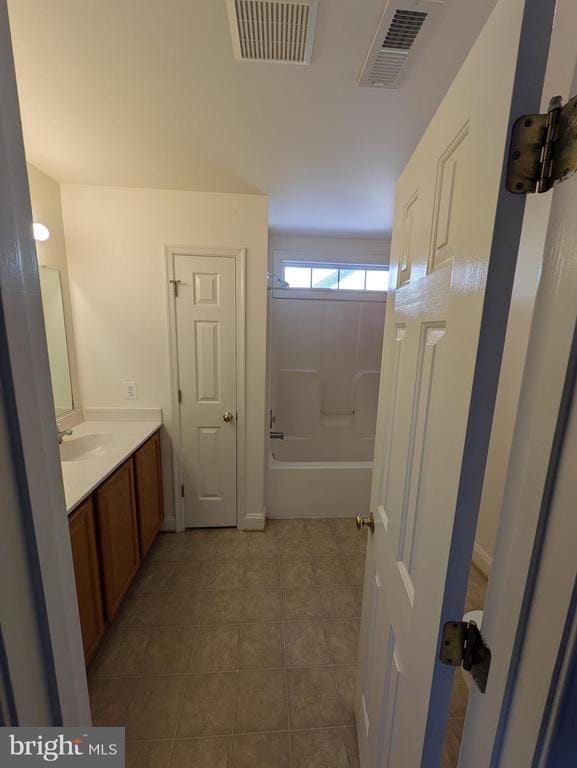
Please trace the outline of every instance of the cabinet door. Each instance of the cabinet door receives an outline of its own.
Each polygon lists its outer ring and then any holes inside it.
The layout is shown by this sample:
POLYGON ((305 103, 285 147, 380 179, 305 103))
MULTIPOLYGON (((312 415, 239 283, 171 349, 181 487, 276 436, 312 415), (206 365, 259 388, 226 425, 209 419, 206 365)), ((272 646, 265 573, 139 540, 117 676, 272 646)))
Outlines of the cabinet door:
POLYGON ((79 613, 85 658, 87 663, 95 652, 103 636, 105 624, 103 613, 101 586, 96 539, 93 506, 92 499, 88 499, 73 512, 69 520, 69 525, 79 613))
POLYGON ((163 519, 163 500, 162 477, 160 446, 160 435, 157 431, 135 454, 134 459, 136 492, 140 548, 141 556, 144 557, 152 545, 163 519))
POLYGON ((106 613, 108 620, 112 620, 119 606, 139 567, 140 559, 138 542, 137 523, 132 458, 123 465, 96 490, 96 496, 104 585, 106 613))

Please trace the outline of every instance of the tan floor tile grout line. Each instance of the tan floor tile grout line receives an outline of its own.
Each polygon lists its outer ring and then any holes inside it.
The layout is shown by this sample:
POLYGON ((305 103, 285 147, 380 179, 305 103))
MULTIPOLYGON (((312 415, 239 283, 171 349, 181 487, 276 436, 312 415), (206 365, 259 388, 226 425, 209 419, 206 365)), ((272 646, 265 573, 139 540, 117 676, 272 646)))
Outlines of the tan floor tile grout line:
MULTIPOLYGON (((287 713, 288 736, 289 752, 289 768, 293 768, 292 743, 290 710, 288 688, 288 676, 285 670, 284 680, 285 696, 285 701, 287 713)), ((284 603, 282 591, 280 596, 281 604, 281 615, 282 625, 283 647, 283 657, 286 669, 287 658, 286 651, 286 639, 285 626, 284 603)), ((278 561, 279 579, 280 579, 280 549, 279 552, 278 561)), ((277 539, 277 550, 278 548, 278 526, 276 527, 277 539)))
MULTIPOLYGON (((139 630, 148 633, 137 675, 93 677, 94 680, 137 679, 157 677, 184 677, 172 738, 131 740, 135 742, 160 741, 170 742, 168 765, 172 763, 176 741, 210 738, 206 734, 195 737, 177 737, 183 714, 185 697, 192 677, 227 672, 235 672, 235 684, 231 731, 229 735, 229 758, 231 766, 234 755, 234 736, 249 735, 235 730, 239 691, 241 636, 243 626, 272 624, 281 625, 283 666, 247 668, 247 671, 282 671, 288 728, 276 731, 266 730, 249 733, 254 734, 287 733, 289 745, 289 765, 293 768, 292 733, 325 730, 339 728, 343 732, 350 767, 354 764, 347 736, 343 704, 340 693, 337 672, 338 667, 350 666, 350 662, 336 665, 326 629, 331 622, 359 622, 359 612, 354 616, 344 616, 338 608, 335 616, 308 616, 287 620, 285 595, 292 589, 319 590, 336 587, 351 588, 358 608, 360 603, 358 589, 349 561, 365 556, 359 548, 347 546, 342 528, 318 528, 338 551, 323 552, 305 556, 300 551, 295 555, 283 556, 282 540, 290 547, 291 537, 295 547, 311 545, 317 530, 313 527, 308 530, 294 526, 298 532, 294 537, 290 534, 291 524, 283 526, 274 521, 272 541, 277 553, 263 555, 268 546, 252 551, 249 542, 238 556, 234 556, 235 537, 219 542, 217 533, 211 542, 210 557, 197 559, 199 541, 193 549, 192 557, 172 558, 152 554, 145 565, 151 569, 149 585, 154 585, 154 579, 176 578, 177 588, 163 589, 150 589, 146 582, 147 572, 131 591, 131 595, 165 595, 192 591, 198 593, 200 621, 187 624, 121 624, 111 629, 118 631, 139 630), (318 667, 331 669, 339 705, 341 725, 297 729, 292 727, 289 700, 288 670, 318 667), (186 662, 186 670, 156 674, 146 674, 143 666, 155 631, 161 629, 182 629, 194 626, 195 636, 186 662), (238 631, 236 663, 233 670, 190 671, 190 666, 199 641, 199 635, 203 627, 236 627, 238 631), (287 665, 286 624, 320 623, 330 662, 326 664, 287 665), (283 584, 283 570, 288 562, 314 562, 339 560, 347 579, 341 583, 339 577, 326 583, 315 580, 308 584, 283 584), (204 616, 211 594, 230 591, 236 589, 244 594, 239 622, 205 622, 204 616), (278 595, 281 619, 272 619, 266 615, 259 620, 246 621, 247 593, 273 589, 278 595), (229 589, 214 584, 216 569, 225 574, 228 567, 232 576, 240 576, 243 584, 229 589), (270 576, 264 563, 276 563, 277 579, 270 583, 270 576), (183 567, 186 563, 192 575, 187 578, 183 567), (261 578, 257 584, 249 583, 249 577, 261 578), (227 557, 220 556, 229 546, 227 557), (290 533, 281 536, 283 527, 290 533), (140 583, 145 589, 137 589, 140 583)), ((126 712, 130 711, 137 693, 133 690, 126 712)))

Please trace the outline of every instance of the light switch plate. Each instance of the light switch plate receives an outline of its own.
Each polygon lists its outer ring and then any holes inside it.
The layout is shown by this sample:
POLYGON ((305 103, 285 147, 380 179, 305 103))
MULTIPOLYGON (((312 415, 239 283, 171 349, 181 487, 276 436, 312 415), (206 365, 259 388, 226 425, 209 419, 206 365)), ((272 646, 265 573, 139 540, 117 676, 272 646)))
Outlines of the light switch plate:
POLYGON ((124 395, 124 399, 137 399, 137 387, 136 382, 132 381, 123 381, 122 384, 124 395))

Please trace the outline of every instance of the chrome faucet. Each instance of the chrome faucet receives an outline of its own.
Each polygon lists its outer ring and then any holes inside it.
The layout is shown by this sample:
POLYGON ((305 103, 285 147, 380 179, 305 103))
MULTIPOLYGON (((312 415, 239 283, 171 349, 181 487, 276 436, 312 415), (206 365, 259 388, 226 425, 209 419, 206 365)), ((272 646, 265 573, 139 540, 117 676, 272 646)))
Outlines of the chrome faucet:
POLYGON ((284 432, 280 431, 270 431, 270 439, 278 439, 283 440, 284 438, 284 432))
POLYGON ((70 436, 73 434, 73 430, 65 430, 67 429, 62 430, 57 427, 58 441, 59 446, 62 443, 65 436, 70 436))

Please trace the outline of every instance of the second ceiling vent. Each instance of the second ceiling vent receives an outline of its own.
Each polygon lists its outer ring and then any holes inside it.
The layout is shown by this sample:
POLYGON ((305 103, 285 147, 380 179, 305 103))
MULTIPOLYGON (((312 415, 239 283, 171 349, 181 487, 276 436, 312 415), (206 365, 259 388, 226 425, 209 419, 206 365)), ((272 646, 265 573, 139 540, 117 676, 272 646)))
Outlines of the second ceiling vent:
POLYGON ((309 64, 311 60, 315 26, 317 14, 318 0, 226 0, 235 58, 243 60, 269 62, 279 62, 303 64, 309 64))
POLYGON ((423 39, 422 29, 425 24, 430 25, 431 19, 439 13, 439 7, 443 5, 444 0, 416 0, 416 2, 397 2, 389 0, 382 17, 359 79, 359 85, 363 86, 393 89, 399 87, 401 71, 406 69, 408 58, 423 39))

